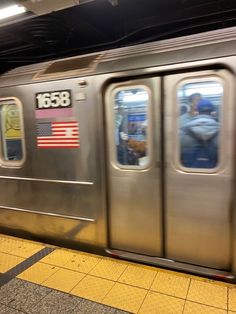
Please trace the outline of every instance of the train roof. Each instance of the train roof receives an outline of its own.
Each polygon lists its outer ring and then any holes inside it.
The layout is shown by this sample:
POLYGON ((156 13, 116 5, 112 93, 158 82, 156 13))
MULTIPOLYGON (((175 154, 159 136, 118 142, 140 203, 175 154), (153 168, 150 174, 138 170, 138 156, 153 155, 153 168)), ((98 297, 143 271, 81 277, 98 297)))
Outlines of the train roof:
POLYGON ((0 80, 0 86, 2 87, 27 84, 39 82, 78 77, 85 77, 99 74, 123 71, 133 69, 137 69, 191 61, 234 55, 236 51, 236 27, 229 28, 180 37, 173 39, 162 40, 155 42, 110 50, 101 52, 49 61, 15 68, 1 75, 0 80))

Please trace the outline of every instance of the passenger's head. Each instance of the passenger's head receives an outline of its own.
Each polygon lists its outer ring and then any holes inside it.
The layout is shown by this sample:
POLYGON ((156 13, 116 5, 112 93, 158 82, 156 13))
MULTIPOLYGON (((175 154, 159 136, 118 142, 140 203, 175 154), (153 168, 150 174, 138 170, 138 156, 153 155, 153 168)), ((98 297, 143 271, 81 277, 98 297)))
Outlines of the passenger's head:
POLYGON ((211 115, 215 110, 214 111, 214 106, 211 101, 210 101, 206 99, 201 99, 198 103, 196 109, 197 110, 199 114, 211 115))
POLYGON ((189 104, 190 102, 191 107, 195 107, 202 98, 202 95, 199 93, 195 93, 191 94, 188 98, 189 104))
POLYGON ((195 94, 191 94, 188 98, 188 100, 190 107, 190 114, 195 115, 196 113, 196 107, 199 102, 202 98, 202 95, 199 93, 193 93, 195 94))
POLYGON ((123 115, 125 113, 125 109, 124 106, 120 105, 118 105, 117 108, 117 114, 119 114, 123 115))

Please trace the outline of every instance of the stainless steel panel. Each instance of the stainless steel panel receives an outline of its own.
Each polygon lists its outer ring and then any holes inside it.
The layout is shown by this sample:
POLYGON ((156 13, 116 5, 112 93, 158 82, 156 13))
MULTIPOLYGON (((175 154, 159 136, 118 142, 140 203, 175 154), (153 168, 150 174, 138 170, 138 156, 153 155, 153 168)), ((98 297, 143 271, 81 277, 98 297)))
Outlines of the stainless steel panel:
POLYGON ((165 78, 165 89, 166 99, 165 106, 166 156, 167 160, 166 179, 166 209, 167 231, 166 235, 167 247, 167 258, 194 264, 221 269, 229 269, 231 264, 231 216, 230 214, 232 202, 233 159, 233 138, 234 134, 233 121, 233 76, 228 72, 223 70, 221 71, 208 71, 175 75, 170 76, 165 78), (218 169, 211 173, 204 171, 197 173, 183 171, 177 162, 178 154, 177 122, 178 117, 176 91, 177 84, 182 80, 188 78, 194 79, 215 76, 222 80, 224 86, 223 119, 221 132, 220 145, 221 149, 220 154, 221 161, 218 169))
POLYGON ((105 237, 104 228, 97 223, 76 220, 62 217, 43 215, 36 213, 23 212, 18 210, 13 210, 1 208, 0 211, 0 230, 12 230, 14 235, 14 231, 25 236, 35 236, 46 241, 53 241, 61 244, 62 245, 69 241, 72 243, 77 243, 78 248, 84 245, 91 245, 99 247, 104 247, 105 243, 105 237))
MULTIPOLYGON (((97 159, 94 153, 97 144, 98 128, 98 123, 97 119, 98 113, 98 107, 94 106, 94 98, 96 95, 92 87, 92 81, 88 81, 88 86, 83 91, 85 97, 85 101, 75 101, 75 94, 81 91, 77 84, 78 80, 72 80, 64 80, 53 82, 24 85, 22 86, 0 89, 0 96, 11 95, 17 97, 22 102, 23 108, 26 143, 26 154, 28 157, 24 167, 13 172, 15 176, 46 179, 76 181, 93 181, 97 173, 97 159), (41 149, 37 148, 36 135, 36 123, 48 121, 65 121, 75 120, 79 122, 79 131, 81 139, 80 148, 76 149, 41 149), (36 119, 35 114, 35 94, 39 92, 62 90, 65 89, 70 89, 72 92, 73 112, 73 116, 68 118, 63 118, 63 115, 57 118, 43 119, 36 119)), ((2 168, 0 172, 1 176, 7 176, 12 175, 11 170, 2 168)))
POLYGON ((98 167, 97 148, 98 125, 96 118, 98 115, 98 109, 94 104, 93 96, 95 95, 90 83, 83 91, 85 95, 85 100, 80 102, 75 100, 75 94, 79 92, 79 88, 77 85, 77 80, 67 80, 54 82, 34 84, 0 90, 0 96, 9 95, 17 97, 23 103, 23 108, 26 143, 26 161, 22 167, 18 169, 0 168, 0 175, 3 179, 0 182, 1 186, 3 183, 5 193, 0 195, 0 206, 5 206, 25 208, 29 208, 33 210, 69 215, 96 218, 96 211, 98 200, 101 200, 101 181, 100 168, 98 167), (76 149, 43 149, 37 148, 37 144, 36 123, 48 121, 71 121, 75 120, 79 122, 80 142, 80 148, 76 149), (59 118, 36 119, 35 114, 35 93, 51 90, 61 90, 63 89, 72 89, 73 112, 73 116, 69 118, 57 117, 59 118), (18 177, 17 181, 4 179, 4 177, 18 177), (17 199, 11 196, 20 191, 17 199), (84 185, 77 182, 84 182, 84 185), (32 181, 27 183, 27 179, 32 181))
POLYGON ((85 218, 90 218, 97 219, 97 206, 101 198, 98 194, 98 188, 93 185, 80 185, 49 182, 31 181, 0 179, 0 190, 5 192, 0 194, 0 207, 9 207, 27 209, 32 211, 49 213, 72 216, 79 216, 85 218))
MULTIPOLYGON (((60 218, 71 219, 81 221, 91 222, 95 222, 95 219, 91 218, 87 218, 76 216, 67 215, 61 214, 55 214, 47 212, 43 212, 37 211, 37 214, 41 215, 45 215, 51 217, 56 217, 60 218)), ((16 207, 4 206, 0 206, 0 208, 5 209, 3 210, 8 210, 20 212, 25 213, 35 214, 35 211, 31 209, 22 208, 16 207)))
POLYGON ((160 162, 160 82, 158 78, 153 79, 130 81, 123 83, 118 83, 109 87, 106 96, 106 115, 108 148, 108 158, 109 214, 110 247, 133 252, 157 256, 162 254, 162 222, 160 182, 160 169, 156 167, 160 162), (147 169, 143 170, 119 168, 114 162, 114 136, 113 109, 113 101, 111 94, 114 88, 138 86, 145 85, 154 93, 151 96, 151 116, 150 149, 151 164, 147 169))
POLYGON ((22 102, 23 108, 26 143, 26 160, 22 167, 18 169, 0 168, 0 184, 1 188, 0 199, 0 213, 1 217, 0 226, 24 231, 39 236, 70 240, 75 242, 88 243, 100 246, 106 246, 106 224, 104 180, 103 150, 102 107, 97 96, 101 89, 97 90, 92 85, 92 79, 86 79, 87 85, 82 91, 76 79, 45 83, 38 83, 8 88, 0 89, 0 97, 15 96, 22 102), (78 121, 80 133, 80 149, 38 149, 36 143, 35 92, 71 89, 73 105, 73 116, 69 118, 59 117, 60 118, 41 119, 38 121, 78 121), (84 94, 84 100, 76 101, 76 95, 81 92, 84 94), (79 230, 73 233, 73 229, 78 226, 79 230))

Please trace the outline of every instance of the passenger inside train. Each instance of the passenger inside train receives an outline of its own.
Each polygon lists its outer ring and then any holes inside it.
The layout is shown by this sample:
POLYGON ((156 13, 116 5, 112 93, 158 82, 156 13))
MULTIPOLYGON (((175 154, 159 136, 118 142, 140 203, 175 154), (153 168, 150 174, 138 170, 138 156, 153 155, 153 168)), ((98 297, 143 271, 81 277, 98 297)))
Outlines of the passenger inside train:
POLYGON ((189 109, 187 112, 180 116, 180 124, 181 126, 185 126, 186 124, 187 123, 192 120, 192 119, 196 114, 196 107, 198 103, 202 98, 202 95, 199 93, 195 93, 191 95, 190 95, 188 99, 188 103, 189 109))
POLYGON ((116 100, 114 109, 115 111, 115 134, 116 152, 118 164, 125 165, 137 166, 147 162, 146 150, 147 134, 147 100, 147 92, 140 89, 133 89, 131 90, 119 91, 116 96, 116 100))
POLYGON ((184 167, 193 168, 204 168, 208 169, 215 168, 218 162, 218 149, 220 125, 218 113, 212 101, 207 97, 204 96, 200 93, 195 93, 189 96, 189 111, 180 116, 180 127, 179 134, 180 132, 181 162, 184 167))

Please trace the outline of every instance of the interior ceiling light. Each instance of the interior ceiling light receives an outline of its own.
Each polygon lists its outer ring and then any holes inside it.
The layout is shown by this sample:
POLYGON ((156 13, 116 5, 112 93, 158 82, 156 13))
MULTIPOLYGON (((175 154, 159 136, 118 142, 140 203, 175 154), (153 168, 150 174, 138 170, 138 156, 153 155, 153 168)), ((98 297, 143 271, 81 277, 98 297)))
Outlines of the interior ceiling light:
POLYGON ((21 14, 26 12, 26 8, 22 6, 17 5, 14 5, 7 7, 3 9, 0 9, 0 20, 2 20, 16 15, 21 14))

